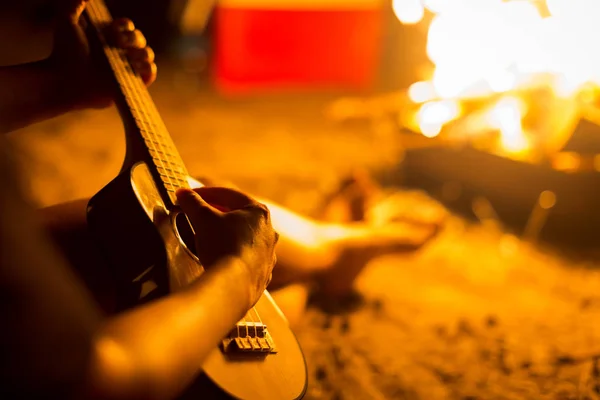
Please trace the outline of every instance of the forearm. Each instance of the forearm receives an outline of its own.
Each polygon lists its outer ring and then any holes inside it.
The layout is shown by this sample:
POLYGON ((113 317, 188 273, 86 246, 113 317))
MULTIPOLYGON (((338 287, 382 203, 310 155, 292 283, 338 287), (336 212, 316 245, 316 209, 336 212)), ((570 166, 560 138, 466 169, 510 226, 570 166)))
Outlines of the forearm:
POLYGON ((45 119, 51 118, 64 113, 72 109, 72 104, 65 100, 69 97, 61 95, 69 88, 57 79, 48 66, 46 60, 28 64, 5 67, 0 67, 0 117, 0 133, 5 133, 45 119))
POLYGON ((247 310, 249 292, 245 284, 244 270, 239 259, 230 258, 222 261, 205 272, 198 280, 185 290, 109 320, 98 335, 95 342, 90 384, 84 398, 123 398, 166 399, 174 397, 188 384, 199 371, 206 357, 217 348, 219 342, 243 316, 247 310))

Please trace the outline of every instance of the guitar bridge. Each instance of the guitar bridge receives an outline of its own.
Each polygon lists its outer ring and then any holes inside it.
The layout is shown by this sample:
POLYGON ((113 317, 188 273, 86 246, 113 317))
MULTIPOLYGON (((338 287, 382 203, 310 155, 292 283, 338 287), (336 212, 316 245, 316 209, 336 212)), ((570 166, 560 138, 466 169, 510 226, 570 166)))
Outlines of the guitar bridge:
POLYGON ((263 354, 272 353, 276 353, 276 349, 272 338, 267 329, 267 326, 261 322, 244 322, 237 323, 228 336, 222 340, 222 350, 226 353, 258 353, 263 354))

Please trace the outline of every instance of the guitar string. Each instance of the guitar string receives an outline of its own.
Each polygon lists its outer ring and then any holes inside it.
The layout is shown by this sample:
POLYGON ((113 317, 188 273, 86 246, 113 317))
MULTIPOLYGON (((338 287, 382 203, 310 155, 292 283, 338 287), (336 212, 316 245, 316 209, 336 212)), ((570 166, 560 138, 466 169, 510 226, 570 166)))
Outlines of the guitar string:
MULTIPOLYGON (((133 98, 132 100, 136 102, 139 110, 144 113, 145 118, 154 118, 154 115, 159 115, 151 112, 144 112, 144 104, 153 104, 144 85, 142 84, 140 79, 135 74, 133 70, 126 69, 123 77, 131 83, 131 77, 138 78, 134 80, 138 85, 138 91, 133 93, 133 98), (139 92, 146 98, 146 103, 143 99, 139 98, 139 92)), ((241 321, 252 323, 254 330, 254 336, 258 338, 258 330, 256 322, 251 313, 254 313, 259 323, 263 325, 262 318, 254 306, 241 321)), ((240 336, 240 327, 237 323, 238 336, 240 336)), ((246 335, 249 336, 248 328, 246 325, 246 335)), ((120 58, 126 66, 127 65, 125 61, 121 58, 120 58)), ((107 15, 107 20, 110 20, 110 15, 107 15)), ((155 122, 154 127, 158 128, 158 126, 155 122)), ((172 185, 176 184, 172 181, 170 181, 172 185)), ((173 144, 170 148, 175 149, 173 144)), ((150 129, 146 132, 151 133, 150 129)), ((184 162, 180 160, 181 165, 184 162)), ((168 176, 166 177, 170 179, 172 177, 168 176)), ((148 128, 152 128, 152 126, 148 126, 148 128)), ((166 132, 166 127, 163 128, 166 132)), ((108 14, 108 10, 105 11, 108 14)), ((180 172, 180 170, 175 172, 180 172)))
MULTIPOLYGON (((141 129, 145 129, 146 133, 145 143, 148 151, 153 150, 158 155, 152 159, 156 166, 162 166, 166 169, 167 167, 157 152, 161 149, 156 145, 161 143, 160 140, 152 140, 152 126, 148 124, 145 118, 151 118, 151 114, 144 111, 144 103, 130 91, 135 89, 134 82, 140 81, 138 76, 134 75, 133 71, 126 68, 126 64, 118 51, 107 46, 103 36, 98 27, 95 27, 98 32, 106 54, 109 60, 110 65, 123 89, 126 102, 134 109, 131 114, 139 113, 136 123, 141 125, 141 129), (119 61, 124 65, 119 69, 119 61), (132 89, 127 92, 126 89, 132 89)), ((95 4, 91 4, 90 10, 92 14, 91 17, 104 22, 110 22, 111 18, 109 12, 102 13, 100 9, 95 7, 95 4), (103 18, 101 14, 105 14, 103 18)), ((162 176, 159 170, 163 184, 170 184, 172 188, 179 186, 172 180, 170 176, 162 176), (168 182, 164 181, 168 178, 168 182)), ((169 153, 165 146, 163 146, 164 152, 169 153)), ((167 194, 172 194, 168 190, 167 194)), ((158 125, 154 124, 155 128, 158 125)))
MULTIPOLYGON (((169 199, 175 205, 177 201, 175 194, 176 189, 182 187, 189 187, 189 183, 187 179, 188 174, 180 155, 172 140, 169 136, 165 125, 160 117, 145 85, 132 69, 130 65, 124 60, 122 54, 112 49, 113 56, 117 53, 117 58, 124 64, 125 72, 122 79, 128 80, 133 91, 129 93, 129 100, 136 102, 140 117, 138 121, 147 126, 146 133, 146 143, 148 148, 154 150, 156 157, 152 157, 155 163, 162 182, 165 186, 170 186, 171 191, 166 187, 169 199), (159 155, 162 153, 166 156, 163 158, 159 155), (158 166, 163 169, 162 174, 158 166), (162 146, 162 150, 157 146, 162 146), (150 120, 149 124, 146 120, 150 120)), ((111 21, 110 13, 104 4, 98 2, 99 8, 99 13, 104 14, 106 20, 111 21)), ((192 232, 194 232, 193 228, 187 216, 185 217, 192 232)))
MULTIPOLYGON (((140 115, 135 115, 142 112, 142 107, 133 96, 124 93, 126 102, 128 103, 132 112, 134 119, 138 124, 147 125, 141 127, 148 132, 150 131, 149 126, 140 115)), ((105 52, 108 58, 112 68, 122 88, 125 89, 126 79, 126 74, 123 74, 118 67, 115 61, 115 52, 109 47, 105 45, 107 44, 101 39, 103 42, 105 52)), ((110 21, 110 16, 102 18, 100 9, 96 8, 96 4, 94 2, 88 6, 91 14, 100 22, 106 22, 110 21)), ((150 154, 152 152, 158 155, 157 143, 153 142, 151 137, 148 133, 142 136, 150 154)), ((159 156, 156 160, 152 157, 154 162, 159 161, 161 166, 164 165, 159 156)))
MULTIPOLYGON (((171 199, 177 187, 189 186, 185 178, 187 174, 182 161, 172 140, 167 144, 169 137, 165 137, 159 130, 166 131, 163 121, 156 118, 158 111, 152 108, 153 104, 149 98, 149 94, 140 78, 135 74, 130 65, 123 60, 123 55, 115 49, 108 47, 109 57, 122 62, 119 69, 113 61, 115 71, 126 85, 126 89, 131 89, 126 93, 126 99, 135 104, 134 115, 136 122, 141 124, 146 134, 145 142, 149 150, 153 150, 157 156, 152 158, 161 163, 156 167, 161 167, 165 173, 159 172, 161 179, 172 191, 167 190, 171 199), (160 157, 161 152, 166 157, 160 157)), ((98 3, 94 11, 98 17, 106 22, 111 20, 110 14, 103 4, 98 3)))
MULTIPOLYGON (((177 200, 175 194, 178 187, 189 187, 187 171, 179 154, 172 140, 168 135, 164 135, 167 131, 161 118, 157 119, 158 113, 150 97, 145 85, 123 58, 122 53, 105 45, 105 50, 109 59, 113 58, 113 69, 123 82, 129 84, 131 89, 128 93, 124 93, 127 103, 135 102, 136 108, 132 113, 137 123, 142 125, 141 127, 145 134, 142 135, 146 146, 162 182, 165 187, 169 200, 172 204, 176 204, 177 200), (123 68, 117 68, 116 60, 120 60, 123 68), (162 129, 162 134, 157 131, 162 129), (161 154, 165 155, 164 159, 161 154)), ((105 5, 99 2, 94 10, 97 15, 104 14, 104 20, 108 22, 112 19, 108 10, 105 5)), ((187 214, 185 217, 191 230, 195 234, 187 214)))
MULTIPOLYGON (((134 87, 131 77, 133 75, 139 82, 139 78, 134 74, 133 70, 131 71, 124 67, 125 73, 120 70, 117 60, 121 61, 124 66, 126 65, 125 61, 117 53, 117 57, 115 57, 116 50, 112 49, 111 47, 105 46, 105 50, 108 50, 109 61, 112 61, 111 64, 115 73, 120 80, 130 84, 132 91, 134 87)), ((95 1, 91 1, 92 11, 98 20, 107 24, 111 19, 110 14, 107 9, 102 13, 101 7, 95 8, 95 1), (105 14, 103 19, 101 14, 105 14)), ((125 99, 128 103, 135 102, 138 109, 141 110, 143 105, 140 101, 141 99, 136 98, 135 93, 131 93, 131 89, 128 93, 124 93, 125 99)), ((148 147, 154 147, 157 145, 151 141, 147 143, 148 147)), ((251 321, 247 321, 247 315, 239 322, 253 322, 253 317, 251 321)), ((238 336, 241 336, 239 323, 237 324, 238 336)), ((248 329, 246 325, 246 329, 247 337, 249 334, 248 329)), ((143 118, 140 118, 140 122, 144 123, 143 118)), ((128 88, 122 85, 123 90, 128 88)), ((151 133, 151 129, 148 129, 148 133, 151 133)), ((146 115, 146 117, 153 117, 150 115, 146 115)), ((143 92, 142 90, 138 90, 138 92, 143 92)), ((97 5, 101 5, 100 1, 97 5)), ((255 311, 257 311, 253 308, 251 309, 255 311)), ((99 32, 101 36, 103 34, 99 32)), ((140 83, 140 89, 142 87, 140 83)))
MULTIPOLYGON (((135 102, 139 112, 144 114, 141 116, 154 120, 152 126, 141 118, 138 122, 145 123, 148 128, 146 132, 148 135, 153 133, 152 127, 159 129, 159 124, 163 126, 163 131, 167 131, 161 119, 157 125, 155 117, 157 115, 157 110, 152 110, 148 112, 144 110, 144 106, 148 105, 153 106, 153 103, 145 87, 139 78, 131 68, 132 67, 127 68, 127 64, 123 59, 119 53, 117 55, 125 68, 125 74, 120 71, 114 71, 131 84, 131 89, 134 90, 132 98, 126 94, 126 100, 131 100, 135 102), (140 94, 144 97, 146 97, 146 102, 142 101, 145 99, 140 98, 140 94), (136 92, 134 83, 137 83, 138 89, 136 92), (132 82, 132 76, 134 80, 132 82)), ((263 324, 261 317, 255 307, 252 308, 242 320, 243 322, 251 322, 254 328, 255 337, 258 337, 258 331, 256 322, 250 312, 254 312, 260 324, 263 324), (247 317, 251 317, 249 321, 247 319, 247 317)), ((185 168, 182 161, 173 143, 170 143, 171 152, 175 152, 175 156, 179 156, 180 166, 183 167, 173 171, 180 174, 185 168)), ((108 22, 111 20, 110 14, 104 6, 100 8, 105 8, 105 12, 103 13, 99 10, 92 10, 97 11, 95 15, 105 14, 105 21, 108 22)), ((171 155, 171 153, 167 151, 166 146, 163 142, 158 141, 154 142, 150 141, 150 143, 162 145, 166 155, 171 155)), ((167 174, 166 178, 167 178, 172 187, 177 185, 172 179, 178 179, 167 174)), ((115 55, 116 51, 109 48, 113 56, 115 55)), ((240 336, 239 329, 239 324, 237 324, 238 336, 240 336)), ((165 168, 164 161, 159 159, 163 164, 163 168, 165 168)), ((185 181, 181 178, 178 180, 185 183, 185 181)), ((159 137, 164 139, 164 135, 159 135, 159 137)), ((249 335, 248 327, 245 332, 249 335)), ((169 168, 169 170, 173 170, 173 168, 169 168)), ((174 163, 168 162, 172 165, 174 163)))
MULTIPOLYGON (((130 66, 131 71, 125 67, 129 64, 123 60, 121 55, 115 50, 108 46, 104 42, 106 51, 107 48, 110 52, 107 56, 113 55, 111 66, 113 66, 113 71, 123 79, 120 80, 125 80, 132 84, 129 93, 124 93, 127 100, 135 101, 139 111, 143 113, 143 107, 148 105, 152 108, 150 112, 145 112, 144 116, 153 120, 155 128, 159 128, 159 124, 163 126, 166 131, 163 121, 156 123, 155 116, 158 112, 155 108, 147 90, 139 77, 130 66), (121 71, 117 71, 115 58, 120 60, 124 68, 126 73, 122 73, 121 71), (146 98, 144 103, 140 95, 146 98), (136 92, 135 83, 137 83, 138 89, 136 92), (132 76, 137 79, 132 80, 131 77, 132 76), (117 57, 114 56, 116 52, 117 57), (138 98, 135 98, 137 94, 138 98)), ((109 23, 112 19, 108 10, 102 2, 98 0, 90 0, 88 7, 93 15, 94 13, 98 22, 109 23), (97 2, 98 7, 95 6, 97 2)), ((255 307, 252 307, 240 322, 250 322, 254 327, 255 333, 255 337, 258 337, 256 322, 258 322, 263 325, 262 319, 255 307), (259 321, 255 321, 251 314, 253 311, 259 321)), ((181 169, 174 171, 181 174, 181 170, 185 171, 185 168, 178 152, 173 143, 170 147, 176 152, 175 156, 178 156, 180 163, 181 169)), ((146 124, 148 128, 147 133, 150 135, 153 131, 148 123, 146 124)), ((240 330, 239 323, 237 324, 238 336, 240 335, 240 330)), ((168 175, 167 177, 173 186, 175 186, 168 175)), ((140 118, 140 122, 144 123, 143 118, 140 118)), ((245 332, 249 335, 248 327, 245 332)), ((163 147, 166 151, 166 145, 163 144, 163 147)), ((161 144, 161 143, 158 139, 156 143, 161 144)), ((165 154, 172 154, 165 151, 165 154)), ((99 32, 100 36, 103 36, 101 32, 99 32)), ((152 147, 147 143, 148 147, 152 147)), ((98 32, 98 27, 95 28, 98 32)))

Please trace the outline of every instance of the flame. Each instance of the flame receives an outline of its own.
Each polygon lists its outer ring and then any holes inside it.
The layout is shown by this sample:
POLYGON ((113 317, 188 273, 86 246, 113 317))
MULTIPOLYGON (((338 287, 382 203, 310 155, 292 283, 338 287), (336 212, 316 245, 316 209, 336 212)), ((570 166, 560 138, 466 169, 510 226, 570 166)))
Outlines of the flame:
POLYGON ((433 81, 437 93, 441 98, 470 97, 495 92, 504 92, 514 88, 522 71, 544 69, 530 60, 544 63, 540 56, 532 55, 532 51, 537 52, 538 37, 533 34, 541 31, 543 20, 537 8, 528 2, 504 2, 500 0, 447 0, 455 6, 449 6, 433 18, 429 29, 427 51, 428 56, 436 65, 433 81))
POLYGON ((506 0, 395 0, 393 4, 395 13, 402 22, 414 24, 423 20, 423 10, 433 15, 428 31, 427 54, 435 67, 430 79, 413 84, 408 91, 409 98, 416 104, 422 104, 417 116, 423 134, 435 137, 446 122, 432 115, 442 112, 429 110, 436 101, 452 100, 458 105, 462 101, 499 94, 501 99, 490 112, 489 124, 501 132, 501 145, 506 151, 517 152, 524 151, 530 145, 521 123, 526 111, 522 101, 512 95, 508 97, 509 92, 542 84, 550 87, 557 97, 570 98, 580 93, 587 84, 600 85, 600 51, 595 51, 597 39, 600 35, 600 0, 506 0))
POLYGON ((600 83, 600 52, 594 52, 596 38, 600 35, 600 25, 596 23, 600 15, 600 2, 593 0, 546 0, 550 15, 545 17, 531 1, 477 0, 429 0, 437 6, 427 8, 434 11, 435 15, 429 27, 427 54, 436 67, 432 81, 439 97, 469 97, 472 93, 505 92, 515 88, 518 83, 529 83, 531 74, 552 74, 558 86, 569 87, 574 91, 586 82, 600 83))

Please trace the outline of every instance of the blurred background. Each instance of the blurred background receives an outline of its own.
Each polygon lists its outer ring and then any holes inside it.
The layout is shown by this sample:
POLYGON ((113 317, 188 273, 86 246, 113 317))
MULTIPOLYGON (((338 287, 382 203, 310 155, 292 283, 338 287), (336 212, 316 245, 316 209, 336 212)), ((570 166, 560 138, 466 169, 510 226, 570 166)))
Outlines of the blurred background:
MULTIPOLYGON (((386 213, 404 216, 437 208, 450 212, 438 237, 418 252, 375 259, 356 282, 360 301, 311 308, 297 332, 308 359, 311 376, 308 399, 600 399, 600 324, 600 277, 597 260, 600 219, 600 148, 599 113, 600 58, 596 42, 600 34, 600 3, 596 0, 134 0, 107 1, 114 15, 132 18, 158 54, 159 78, 150 90, 191 174, 228 179, 253 193, 271 198, 305 215, 319 217, 324 202, 351 173, 367 173, 380 188, 379 203, 386 213)), ((123 129, 115 109, 73 113, 11 134, 29 174, 32 197, 42 206, 92 195, 116 175, 124 154, 123 129)), ((0 52, 15 56, 4 64, 45 57, 53 42, 46 29, 12 26, 8 17, 0 29, 11 30, 32 45, 0 52)))
MULTIPOLYGON (((390 180, 425 188, 434 196, 474 217, 473 198, 484 194, 499 218, 516 230, 575 245, 596 245, 595 227, 600 221, 592 210, 600 194, 596 189, 596 173, 600 166, 596 108, 600 58, 593 52, 599 6, 592 1, 534 0, 392 0, 330 0, 292 1, 262 0, 182 1, 114 2, 115 14, 132 16, 158 51, 166 74, 161 79, 180 92, 210 92, 230 101, 262 100, 270 96, 287 96, 292 101, 317 101, 320 109, 310 118, 324 123, 357 127, 370 135, 371 153, 390 152, 377 157, 392 162, 403 160, 402 171, 383 171, 390 180), (531 226, 530 216, 543 194, 554 210, 543 216, 543 227, 531 226), (487 174, 469 173, 483 167, 487 174), (457 186, 464 195, 454 199, 457 186)), ((285 108, 303 109, 298 105, 285 108)))

